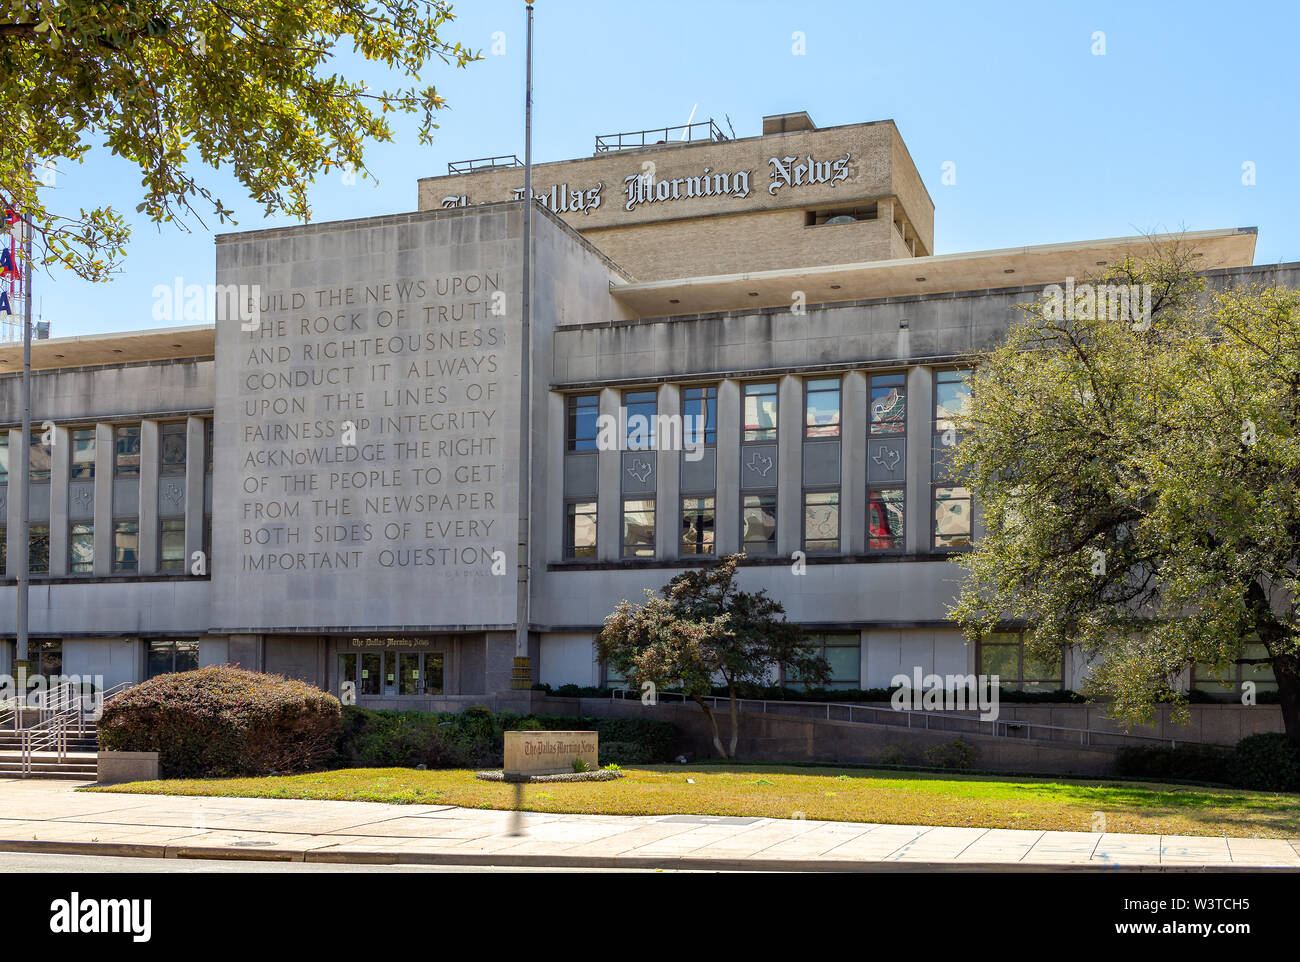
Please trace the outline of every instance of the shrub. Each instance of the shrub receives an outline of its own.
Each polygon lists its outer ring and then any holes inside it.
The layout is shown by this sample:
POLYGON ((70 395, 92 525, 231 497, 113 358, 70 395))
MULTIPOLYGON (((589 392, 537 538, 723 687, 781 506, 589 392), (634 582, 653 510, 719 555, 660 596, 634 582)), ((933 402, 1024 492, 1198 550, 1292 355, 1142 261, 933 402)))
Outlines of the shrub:
POLYGON ((1258 733, 1242 739, 1232 751, 1227 767, 1230 782, 1237 787, 1265 791, 1300 792, 1300 749, 1283 733, 1258 733))
POLYGON ((890 745, 885 747, 881 754, 880 762, 885 765, 900 766, 907 764, 907 755, 902 749, 895 745, 890 745))
POLYGON ((928 764, 938 768, 961 769, 973 767, 976 757, 976 750, 970 745, 959 738, 924 750, 924 756, 928 764))
POLYGON ((1232 781, 1227 770, 1231 749, 1208 745, 1187 744, 1175 747, 1165 746, 1125 746, 1117 753, 1114 770, 1117 775, 1140 778, 1157 778, 1227 784, 1232 781))
POLYGON ((599 745, 599 755, 602 763, 624 766, 647 764, 655 761, 648 750, 642 745, 629 742, 612 741, 606 742, 602 740, 599 745))
POLYGON ((108 700, 97 730, 103 749, 113 751, 158 751, 161 775, 168 777, 251 775, 308 770, 331 762, 342 721, 341 705, 336 698, 302 681, 225 666, 212 666, 191 671, 161 675, 133 687, 108 700))

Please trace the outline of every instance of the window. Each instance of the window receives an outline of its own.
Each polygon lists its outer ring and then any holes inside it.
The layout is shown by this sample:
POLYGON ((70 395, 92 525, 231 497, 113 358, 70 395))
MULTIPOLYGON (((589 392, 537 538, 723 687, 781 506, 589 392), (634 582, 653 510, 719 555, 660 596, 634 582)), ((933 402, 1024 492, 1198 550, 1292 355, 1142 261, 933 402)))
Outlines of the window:
POLYGON ((839 492, 804 492, 804 549, 809 552, 839 552, 839 492))
POLYGON ((0 483, 7 483, 8 479, 8 475, 9 433, 7 429, 0 429, 0 483))
POLYGON ((112 571, 116 573, 136 572, 138 568, 138 520, 120 520, 114 522, 113 550, 112 571))
MULTIPOLYGON (((805 636, 805 645, 816 654, 826 658, 830 668, 830 680, 826 687, 832 689, 848 689, 860 687, 860 635, 856 633, 833 634, 812 633, 805 636)), ((799 681, 797 672, 788 666, 783 669, 786 684, 799 687, 808 687, 799 681)))
POLYGON ((360 689, 357 678, 358 662, 358 654, 354 652, 339 653, 337 657, 338 673, 338 686, 337 695, 342 698, 344 691, 344 683, 352 682, 354 696, 360 689))
POLYGON ((685 497, 682 503, 682 521, 681 554, 686 555, 713 555, 715 551, 715 500, 711 497, 685 497))
POLYGON ((565 558, 596 558, 597 510, 597 502, 573 502, 568 504, 566 508, 567 513, 565 535, 565 558))
POLYGON ((159 571, 184 571, 186 558, 185 551, 185 520, 181 518, 170 518, 159 521, 159 571))
POLYGON ((937 548, 961 548, 970 546, 972 538, 972 498, 970 488, 948 486, 934 486, 934 513, 933 546, 937 548))
POLYGON ((160 474, 183 474, 185 470, 187 445, 187 422, 168 422, 160 425, 159 431, 160 474))
MULTIPOLYGON (((1256 692, 1277 691, 1277 685, 1271 664, 1233 664, 1227 666, 1226 672, 1221 672, 1211 665, 1195 664, 1192 669, 1192 689, 1235 700, 1241 696, 1243 682, 1254 682, 1256 692)), ((1241 657, 1245 659, 1267 658, 1268 654, 1265 646, 1258 642, 1248 642, 1242 646, 1241 657)))
POLYGON ((717 436, 717 386, 712 386, 685 388, 683 395, 683 438, 689 438, 693 443, 709 445, 716 444, 717 436), (691 417, 695 420, 685 420, 691 417))
POLYGON ((205 568, 208 573, 211 573, 212 545, 212 516, 205 514, 203 522, 203 534, 202 549, 205 561, 205 568))
POLYGON ((62 657, 62 639, 55 640, 29 640, 29 657, 32 663, 33 673, 49 679, 63 674, 62 657))
POLYGON ((878 204, 873 203, 859 207, 824 210, 812 210, 806 211, 806 226, 818 226, 876 220, 878 216, 878 204))
POLYGON ((970 399, 970 369, 936 371, 934 413, 935 457, 933 464, 933 516, 932 547, 942 549, 963 548, 971 546, 973 532, 972 515, 973 507, 971 489, 953 484, 945 468, 946 460, 937 458, 941 447, 956 444, 957 419, 966 413, 970 399))
POLYGON ((197 640, 151 640, 148 645, 147 662, 147 677, 151 678, 164 674, 194 670, 199 667, 198 656, 199 644, 197 640))
POLYGON ((869 431, 872 436, 904 435, 906 426, 906 396, 905 375, 900 373, 874 376, 870 380, 869 418, 869 431))
POLYGON ((655 556, 655 501, 651 499, 624 499, 623 504, 622 541, 622 557, 626 558, 639 557, 646 558, 655 556))
POLYGON ((206 473, 211 474, 213 471, 214 455, 214 422, 211 420, 205 420, 204 424, 205 438, 205 467, 206 473))
POLYGON ((30 524, 29 529, 29 557, 28 566, 30 574, 49 574, 49 557, 50 537, 48 524, 30 524))
POLYGON ((979 675, 998 675, 1000 688, 1022 691, 1056 691, 1063 688, 1063 653, 1058 651, 1054 658, 1044 661, 1030 657, 1024 650, 1024 637, 1030 632, 1011 631, 989 633, 978 645, 979 675))
POLYGON ((443 679, 443 653, 433 653, 403 652, 395 654, 391 653, 386 654, 387 659, 398 659, 398 695, 442 695, 443 679))
POLYGON ((93 572, 94 550, 94 523, 77 522, 71 524, 69 541, 70 557, 70 569, 73 574, 88 574, 93 572))
POLYGON ((775 441, 777 436, 778 387, 775 382, 745 384, 744 392, 743 441, 775 441))
POLYGON ((626 414, 626 449, 633 451, 654 449, 657 406, 657 392, 653 390, 624 392, 623 401, 626 414))
POLYGON ((776 495, 747 495, 743 497, 742 514, 742 550, 747 553, 758 554, 774 554, 776 550, 777 502, 776 495))
POLYGON ((361 674, 358 694, 377 695, 382 691, 383 654, 378 652, 364 652, 361 656, 361 674))
POLYGON ((71 455, 70 480, 94 479, 95 474, 96 438, 95 427, 74 429, 71 433, 72 449, 71 455))
POLYGON ((935 432, 940 433, 956 428, 955 419, 965 415, 970 401, 970 369, 937 371, 935 389, 935 432))
POLYGON ((32 482, 45 482, 50 480, 51 474, 51 446, 43 442, 40 434, 33 434, 32 442, 29 448, 29 477, 32 482))
POLYGON ((596 450, 598 433, 599 398, 598 394, 568 396, 566 400, 567 410, 567 451, 583 451, 596 450))
POLYGON ((894 488, 874 488, 869 490, 868 501, 868 518, 867 545, 869 550, 900 550, 904 548, 905 489, 900 487, 894 488))
POLYGON ((140 472, 140 425, 130 425, 114 428, 114 478, 138 477, 140 472))
POLYGON ((840 378, 809 380, 805 382, 806 407, 805 428, 805 438, 836 438, 840 436, 840 378))
POLYGON ((8 577, 7 554, 7 528, 4 526, 0 526, 0 574, 8 577))

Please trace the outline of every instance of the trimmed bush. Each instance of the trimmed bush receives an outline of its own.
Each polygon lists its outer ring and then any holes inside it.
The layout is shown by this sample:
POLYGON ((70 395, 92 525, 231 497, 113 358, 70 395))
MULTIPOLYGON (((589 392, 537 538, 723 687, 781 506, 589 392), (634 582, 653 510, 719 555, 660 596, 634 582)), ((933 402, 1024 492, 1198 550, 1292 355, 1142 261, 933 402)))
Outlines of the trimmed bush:
POLYGON ((1141 778, 1155 778, 1224 784, 1231 784, 1228 765, 1232 749, 1209 745, 1188 744, 1175 747, 1165 746, 1127 746, 1120 749, 1115 760, 1115 774, 1126 777, 1141 778))
POLYGON ((1243 788, 1265 791, 1300 792, 1300 749, 1282 733, 1258 733, 1242 739, 1233 750, 1227 766, 1231 784, 1243 788))
POLYGON ((964 769, 973 767, 976 759, 977 753, 974 747, 960 739, 954 740, 926 749, 923 754, 928 764, 937 768, 954 769, 964 769))
POLYGON ((107 702, 97 730, 102 748, 113 751, 158 751, 161 774, 166 777, 257 775, 303 771, 332 762, 341 726, 342 708, 337 698, 302 681, 225 666, 214 666, 185 672, 160 675, 116 695, 107 702))

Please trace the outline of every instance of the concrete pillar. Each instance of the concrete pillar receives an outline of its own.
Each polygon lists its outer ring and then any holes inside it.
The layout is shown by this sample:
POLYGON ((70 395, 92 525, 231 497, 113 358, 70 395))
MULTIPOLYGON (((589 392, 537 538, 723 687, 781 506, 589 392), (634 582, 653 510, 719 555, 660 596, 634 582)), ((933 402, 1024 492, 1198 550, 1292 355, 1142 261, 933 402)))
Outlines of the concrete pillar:
MULTIPOLYGON (((26 508, 23 498, 24 487, 18 472, 19 458, 18 453, 19 447, 23 442, 23 435, 19 429, 9 429, 8 434, 9 465, 6 520, 6 559, 17 559, 20 542, 19 526, 26 508)), ((6 577, 17 578, 17 569, 13 560, 9 560, 6 577)))
POLYGON ((50 575, 56 577, 69 575, 69 540, 68 493, 71 453, 71 432, 68 428, 55 426, 54 441, 51 454, 51 476, 50 493, 51 499, 49 519, 50 541, 50 575))
POLYGON ((159 517, 158 513, 159 449, 159 422, 145 419, 141 424, 138 530, 139 534, 138 571, 142 574, 154 574, 158 572, 159 517))
POLYGON ((718 557, 739 551, 741 546, 740 448, 742 428, 742 393, 739 381, 727 379, 718 385, 717 410, 715 523, 715 544, 718 557))
MULTIPOLYGON (((613 450, 598 450, 597 559, 604 561, 618 560, 621 553, 621 450, 624 440, 623 434, 615 432, 616 443, 613 450)), ((621 393, 614 389, 606 388, 601 391, 599 406, 600 417, 612 417, 617 425, 620 421, 621 393)))
POLYGON ((866 483, 868 379, 862 372, 852 371, 844 376, 841 389, 841 549, 847 553, 860 554, 866 551, 866 516, 867 506, 866 483))
POLYGON ((907 471, 905 517, 905 546, 908 553, 925 552, 930 549, 933 526, 933 506, 931 502, 931 458, 934 423, 934 371, 927 367, 914 367, 907 373, 907 471))
POLYGON ((186 441, 185 491, 185 573, 190 573, 193 565, 194 553, 203 549, 204 490, 206 447, 206 425, 204 419, 190 416, 187 420, 186 441))
POLYGON ((804 413, 803 382, 798 376, 786 375, 780 379, 778 398, 778 482, 777 505, 777 552, 787 557, 802 547, 802 468, 804 413))
MULTIPOLYGON (((680 552, 680 476, 681 444, 678 437, 669 436, 669 432, 659 431, 657 436, 656 529, 656 556, 665 559, 678 559, 680 552)), ((657 413, 671 417, 681 415, 681 388, 676 385, 661 385, 657 395, 657 413)), ((672 423, 661 419, 660 424, 672 423)))
POLYGON ((544 436, 551 440, 542 458, 546 466, 545 477, 536 478, 533 483, 544 486, 545 497, 539 538, 539 519, 535 516, 533 522, 534 541, 541 546, 540 564, 562 559, 564 548, 563 540, 566 517, 564 478, 566 423, 566 400, 563 394, 551 392, 548 397, 546 414, 547 430, 544 436))
POLYGON ((94 513, 94 554, 93 573, 97 578, 111 575, 113 551, 113 518, 112 514, 114 457, 114 441, 112 425, 100 423, 96 425, 95 444, 94 513))

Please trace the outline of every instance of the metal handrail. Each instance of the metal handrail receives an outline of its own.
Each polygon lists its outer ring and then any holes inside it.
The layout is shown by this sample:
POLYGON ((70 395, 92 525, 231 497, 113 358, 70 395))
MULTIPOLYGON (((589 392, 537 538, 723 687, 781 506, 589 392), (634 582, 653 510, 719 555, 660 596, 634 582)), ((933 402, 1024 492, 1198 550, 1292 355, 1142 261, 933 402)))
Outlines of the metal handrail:
MULTIPOLYGON (((885 707, 844 702, 774 701, 737 698, 738 709, 744 711, 746 703, 760 705, 759 713, 768 713, 769 704, 788 709, 795 707, 824 709, 826 720, 832 720, 834 710, 845 711, 849 723, 854 721, 853 712, 868 712, 894 719, 906 716, 906 727, 913 728, 913 718, 923 718, 926 730, 955 730, 946 726, 950 723, 973 723, 976 727, 974 733, 985 733, 979 726, 989 725, 988 734, 998 737, 1012 737, 1012 729, 1018 732, 1023 726, 1026 739, 1033 739, 1033 729, 1055 732, 1078 734, 1080 745, 1091 746, 1094 738, 1134 739, 1151 742, 1166 743, 1175 748, 1177 740, 1163 736, 1051 725, 1019 719, 985 720, 973 715, 917 709, 885 707), (931 718, 943 721, 943 727, 931 728, 931 718)), ((642 694, 637 690, 624 688, 611 691, 611 700, 632 695, 639 699, 642 694)), ((722 696, 707 695, 700 698, 712 702, 711 707, 716 709, 719 703, 730 704, 730 699, 722 696)), ((684 693, 657 691, 657 697, 674 696, 686 701, 688 697, 684 693)), ((797 717, 808 717, 807 713, 773 711, 772 714, 793 714, 797 717)), ((896 721, 887 723, 902 725, 896 721)))
POLYGON ((57 714, 22 731, 20 744, 21 756, 21 768, 24 778, 32 772, 32 757, 35 752, 51 749, 56 752, 57 761, 62 764, 67 758, 67 742, 68 714, 57 714))
POLYGON ((448 176, 469 173, 479 170, 490 169, 515 168, 524 166, 516 155, 512 154, 450 162, 448 164, 448 176))

